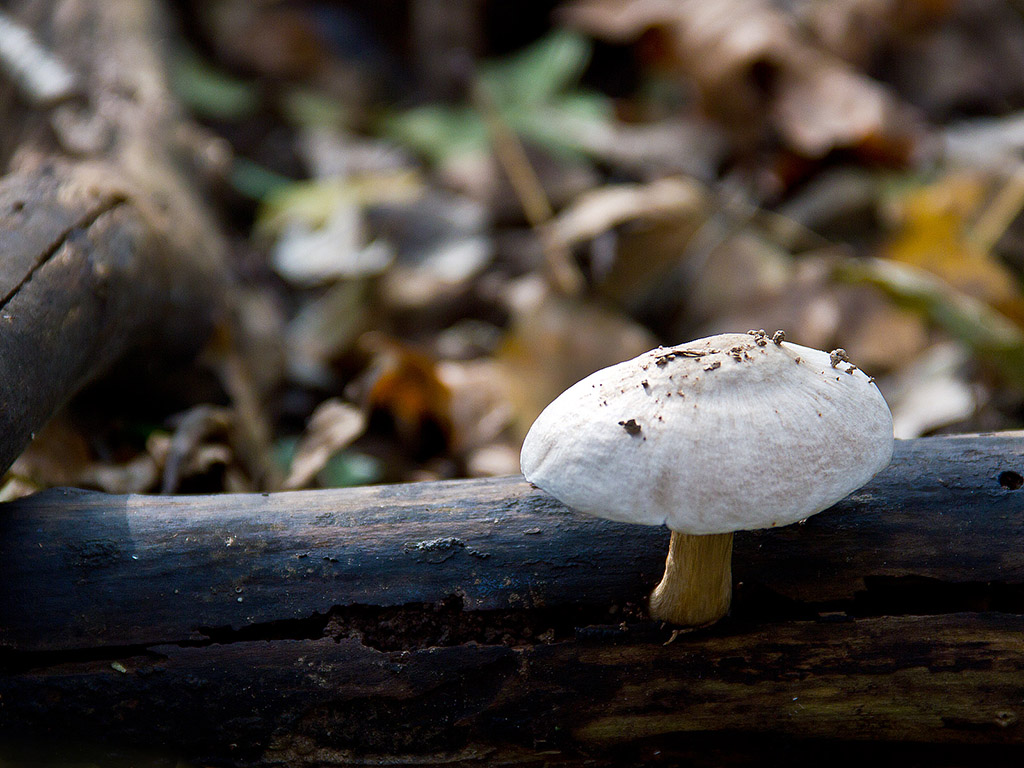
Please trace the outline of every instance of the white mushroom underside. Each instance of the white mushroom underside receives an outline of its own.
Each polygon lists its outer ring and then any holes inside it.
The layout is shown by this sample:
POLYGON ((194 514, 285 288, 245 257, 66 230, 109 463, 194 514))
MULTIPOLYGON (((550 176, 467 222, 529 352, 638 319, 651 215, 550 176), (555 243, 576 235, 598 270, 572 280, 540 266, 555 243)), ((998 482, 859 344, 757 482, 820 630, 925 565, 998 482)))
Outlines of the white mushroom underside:
POLYGON ((888 464, 892 453, 892 417, 884 400, 868 376, 844 361, 833 368, 827 353, 788 343, 778 344, 744 334, 728 334, 652 351, 589 376, 564 392, 537 418, 524 443, 520 464, 527 479, 577 510, 613 520, 659 525, 690 534, 709 534, 790 524, 827 508, 863 484, 888 464))

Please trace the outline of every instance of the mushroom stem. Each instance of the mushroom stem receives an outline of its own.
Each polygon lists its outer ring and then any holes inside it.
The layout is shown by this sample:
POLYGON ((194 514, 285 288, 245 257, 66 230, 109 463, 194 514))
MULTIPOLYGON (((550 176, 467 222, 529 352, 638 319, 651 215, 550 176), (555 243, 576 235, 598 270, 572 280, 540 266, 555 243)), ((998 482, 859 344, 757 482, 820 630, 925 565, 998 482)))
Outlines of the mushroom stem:
POLYGON ((649 607, 652 618, 684 626, 697 627, 712 624, 724 616, 729 610, 732 592, 731 561, 733 534, 690 535, 672 531, 664 576, 651 595, 649 607))

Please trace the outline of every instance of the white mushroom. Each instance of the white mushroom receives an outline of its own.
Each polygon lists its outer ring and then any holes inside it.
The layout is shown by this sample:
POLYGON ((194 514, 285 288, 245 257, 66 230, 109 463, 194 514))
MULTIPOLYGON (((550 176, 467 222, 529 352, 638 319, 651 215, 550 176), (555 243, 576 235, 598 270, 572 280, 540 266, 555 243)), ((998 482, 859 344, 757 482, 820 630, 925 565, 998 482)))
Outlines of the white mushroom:
POLYGON ((569 388, 545 409, 530 429, 522 448, 521 467, 527 479, 574 509, 608 519, 668 527, 672 532, 664 577, 650 597, 652 617, 691 627, 713 623, 727 613, 731 599, 731 556, 733 531, 766 528, 800 521, 827 508, 864 484, 889 463, 893 448, 892 414, 870 378, 850 363, 833 366, 829 354, 756 333, 725 334, 653 351, 597 372, 569 388))

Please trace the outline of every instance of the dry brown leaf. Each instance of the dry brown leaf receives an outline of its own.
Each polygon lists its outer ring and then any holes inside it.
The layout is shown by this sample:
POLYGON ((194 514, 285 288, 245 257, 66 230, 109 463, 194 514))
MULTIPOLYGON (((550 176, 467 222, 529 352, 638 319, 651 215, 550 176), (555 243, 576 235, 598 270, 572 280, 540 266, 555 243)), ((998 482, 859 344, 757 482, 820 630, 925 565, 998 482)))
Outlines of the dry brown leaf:
POLYGON ((360 390, 362 402, 368 413, 386 417, 398 438, 408 450, 420 457, 430 456, 445 450, 450 446, 452 432, 451 413, 451 392, 438 375, 436 361, 428 355, 396 339, 379 332, 369 332, 360 338, 359 345, 372 354, 371 364, 355 388, 360 390))
POLYGON ((239 356, 246 361, 246 367, 251 373, 253 387, 261 398, 278 389, 285 377, 285 312, 278 297, 266 290, 239 287, 234 291, 233 298, 237 322, 236 342, 239 356))
POLYGON ((513 416, 512 409, 507 400, 507 384, 504 380, 505 372, 501 365, 491 359, 485 358, 468 361, 444 361, 439 363, 436 370, 439 379, 451 393, 452 450, 461 455, 479 450, 497 441, 510 425, 513 416))
POLYGON ((374 284, 369 280, 341 281, 330 287, 321 295, 306 298, 288 324, 286 331, 287 370, 291 380, 301 385, 328 388, 335 383, 330 363, 353 348, 359 336, 371 326, 375 305, 374 284))
POLYGON ((581 138, 590 153, 605 163, 634 177, 647 178, 657 174, 680 173, 701 179, 713 179, 729 150, 728 143, 721 128, 692 110, 652 122, 632 122, 614 121, 593 126, 581 138))
POLYGON ((252 3, 245 0, 221 0, 206 5, 202 19, 209 27, 211 41, 216 45, 218 58, 244 71, 252 71, 281 78, 300 78, 309 77, 326 65, 327 54, 317 33, 313 17, 299 9, 276 7, 276 3, 252 3))
POLYGON ((207 473, 214 465, 229 465, 234 457, 231 450, 226 444, 205 442, 214 434, 226 440, 227 422, 225 418, 226 410, 211 406, 199 406, 180 416, 179 427, 173 436, 156 431, 147 438, 145 451, 126 461, 96 461, 84 439, 67 418, 59 415, 40 434, 35 441, 12 466, 11 475, 37 488, 64 485, 94 488, 110 493, 146 493, 160 490, 161 475, 164 481, 164 492, 174 491, 182 479, 207 473))
POLYGON ((967 381, 964 373, 969 364, 970 355, 961 345, 951 342, 943 342, 933 346, 901 369, 890 379, 881 383, 893 413, 894 433, 898 439, 910 439, 925 435, 935 430, 970 418, 979 407, 979 390, 967 381))
POLYGON ((635 184, 607 185, 585 193, 572 204, 559 213, 550 226, 552 235, 564 247, 571 248, 582 242, 591 240, 607 230, 627 222, 639 220, 649 222, 692 215, 696 212, 702 213, 706 202, 702 187, 694 182, 683 178, 664 178, 645 185, 635 184))
POLYGON ((213 446, 205 443, 212 437, 218 436, 225 442, 228 438, 228 432, 235 426, 235 416, 230 409, 204 404, 192 408, 177 417, 174 431, 167 445, 166 454, 161 457, 162 470, 161 493, 174 493, 183 478, 204 472, 215 463, 230 464, 233 452, 224 445, 213 446))
POLYGON ((798 5, 795 9, 802 23, 808 27, 827 49, 849 62, 861 67, 867 67, 883 46, 892 44, 901 37, 911 34, 918 35, 946 19, 957 4, 954 0, 856 0, 828 0, 828 2, 815 2, 798 5))
MULTIPOLYGON (((778 322, 778 318, 768 317, 759 320, 756 313, 764 311, 762 305, 786 293, 795 279, 796 267, 792 257, 772 242, 751 230, 730 236, 726 235, 720 244, 709 252, 700 265, 693 265, 693 277, 690 282, 684 321, 689 326, 701 326, 726 322, 731 324, 714 332, 735 332, 738 328, 763 327, 778 322)), ((793 325, 779 325, 790 332, 793 325)))
POLYGON ((771 103, 772 121, 786 136, 791 147, 801 154, 813 158, 822 157, 835 148, 858 147, 875 154, 875 145, 893 144, 891 154, 905 157, 910 155, 909 137, 900 135, 899 126, 890 124, 896 119, 895 104, 891 95, 881 85, 853 71, 841 62, 829 59, 811 49, 790 53, 791 60, 778 69, 777 97, 771 103))
POLYGON ((644 328, 620 314, 611 312, 596 304, 552 294, 539 279, 525 278, 513 291, 513 321, 498 355, 509 387, 508 400, 513 409, 516 437, 521 440, 540 411, 553 399, 572 384, 599 369, 636 356, 657 345, 657 340, 644 328))
POLYGON ((40 491, 42 487, 33 482, 22 477, 9 472, 5 477, 3 484, 0 487, 0 503, 11 501, 27 496, 40 491))
POLYGON ((12 465, 9 473, 41 487, 74 485, 80 473, 92 463, 93 455, 88 443, 80 430, 76 429, 65 411, 53 418, 33 439, 31 443, 12 465))
POLYGON ((150 493, 156 488, 160 475, 158 465, 149 454, 144 453, 123 464, 94 463, 83 469, 77 476, 76 485, 97 488, 107 493, 117 494, 150 493))
POLYGON ((336 452, 348 446, 362 434, 366 427, 366 416, 360 409, 336 398, 321 402, 310 418, 305 432, 298 444, 288 475, 283 484, 284 489, 292 490, 308 486, 336 452))
POLYGON ((751 327, 782 328, 793 342, 821 349, 846 348, 858 365, 873 374, 895 369, 921 352, 928 344, 927 326, 919 314, 895 308, 890 301, 872 288, 836 283, 833 273, 838 257, 833 253, 808 254, 793 262, 756 245, 757 241, 747 235, 730 241, 712 261, 694 295, 709 314, 696 335, 705 335, 751 327))
POLYGON ((876 373, 897 370, 921 353, 929 343, 928 326, 919 313, 894 306, 889 299, 874 291, 854 290, 852 286, 836 288, 843 299, 844 328, 841 338, 836 340, 836 344, 842 346, 861 367, 868 371, 876 373))
POLYGON ((397 260, 381 278, 379 289, 382 302, 392 309, 423 308, 433 304, 443 304, 446 299, 465 290, 469 282, 485 268, 492 258, 493 249, 486 206, 469 198, 436 191, 406 205, 384 205, 376 207, 371 214, 371 221, 376 230, 397 248, 397 260))
POLYGON ((581 0, 565 8, 564 16, 570 23, 600 37, 621 41, 632 40, 652 28, 666 34, 674 60, 682 75, 696 84, 706 112, 723 123, 741 145, 752 146, 770 130, 777 131, 791 151, 809 158, 820 158, 833 149, 848 148, 866 151, 871 157, 894 161, 906 160, 919 134, 918 119, 881 84, 855 71, 838 57, 815 45, 801 30, 795 20, 766 0, 728 0, 712 3, 696 0, 581 0))
POLYGON ((860 68, 879 68, 888 83, 907 100, 926 111, 931 118, 944 122, 952 115, 1004 113, 1008 105, 1019 104, 1024 90, 1024 45, 1024 20, 1015 4, 1000 0, 832 0, 796 4, 795 11, 805 26, 829 51, 860 68))
POLYGON ((466 459, 466 472, 469 477, 495 477, 516 474, 520 473, 520 452, 518 447, 505 443, 497 443, 480 448, 470 453, 466 459))
POLYGON ((281 483, 280 472, 271 459, 271 424, 258 384, 259 378, 254 372, 254 367, 259 367, 261 361, 246 358, 228 330, 223 327, 207 350, 207 357, 231 403, 229 440, 233 454, 250 480, 250 490, 275 490, 281 483))
POLYGON ((777 208, 776 212, 783 220, 794 222, 800 226, 834 242, 859 240, 876 228, 877 201, 883 181, 878 175, 863 167, 843 165, 838 167, 825 169, 818 173, 777 208))
POLYGON ((561 212, 552 222, 551 233, 558 245, 568 251, 584 243, 590 243, 608 232, 614 232, 613 237, 592 245, 591 273, 601 294, 621 306, 632 308, 647 305, 650 294, 662 284, 666 272, 678 265, 694 235, 706 220, 708 213, 707 195, 699 184, 683 178, 665 178, 646 184, 608 185, 584 194, 572 205, 561 212), (601 249, 611 244, 611 252, 605 256, 601 249))

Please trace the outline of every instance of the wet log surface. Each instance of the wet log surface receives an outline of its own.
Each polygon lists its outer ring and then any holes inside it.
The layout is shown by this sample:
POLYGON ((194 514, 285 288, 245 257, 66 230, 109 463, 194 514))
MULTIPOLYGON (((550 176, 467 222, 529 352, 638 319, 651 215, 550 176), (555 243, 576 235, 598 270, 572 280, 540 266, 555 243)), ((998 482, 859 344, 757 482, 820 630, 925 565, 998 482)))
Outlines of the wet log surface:
POLYGON ((503 764, 605 765, 623 761, 742 763, 769 743, 811 763, 826 753, 834 765, 903 754, 938 765, 981 759, 992 765, 1020 763, 1024 750, 1024 442, 1019 434, 924 439, 899 443, 893 464, 861 491, 802 525, 736 535, 734 562, 737 593, 732 616, 712 629, 677 635, 645 618, 642 599, 660 575, 668 533, 579 516, 517 478, 280 494, 206 497, 116 497, 73 491, 52 491, 2 507, 0 518, 0 739, 49 743, 104 740, 166 750, 212 764, 339 765, 374 763, 485 765, 503 764))

